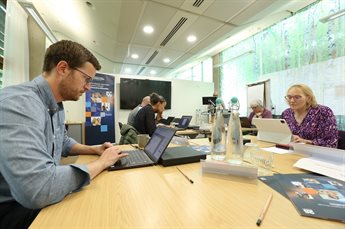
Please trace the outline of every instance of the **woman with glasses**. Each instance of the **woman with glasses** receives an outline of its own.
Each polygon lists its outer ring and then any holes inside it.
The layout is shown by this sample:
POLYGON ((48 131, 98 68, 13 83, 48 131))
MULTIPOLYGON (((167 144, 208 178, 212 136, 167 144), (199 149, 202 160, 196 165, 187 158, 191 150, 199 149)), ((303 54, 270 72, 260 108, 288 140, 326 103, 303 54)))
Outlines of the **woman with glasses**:
POLYGON ((251 124, 253 118, 272 118, 272 114, 271 111, 270 111, 264 107, 262 101, 259 99, 257 99, 250 102, 250 106, 252 110, 248 118, 251 124))
POLYGON ((312 90, 307 85, 301 84, 295 84, 288 89, 287 94, 285 98, 290 108, 286 109, 282 114, 282 118, 286 120, 293 134, 294 142, 298 142, 320 146, 337 148, 338 134, 335 116, 329 107, 318 104, 312 90))

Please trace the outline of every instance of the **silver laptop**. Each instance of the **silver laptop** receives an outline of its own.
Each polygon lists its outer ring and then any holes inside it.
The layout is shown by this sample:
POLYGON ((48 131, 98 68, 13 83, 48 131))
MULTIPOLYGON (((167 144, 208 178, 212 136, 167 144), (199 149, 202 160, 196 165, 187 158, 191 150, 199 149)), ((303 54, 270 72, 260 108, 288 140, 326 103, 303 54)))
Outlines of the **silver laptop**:
POLYGON ((290 143, 292 139, 292 135, 291 130, 290 130, 288 125, 284 119, 277 119, 257 118, 253 118, 252 120, 252 124, 256 126, 258 130, 257 138, 258 140, 270 142, 278 144, 286 144, 290 143))
POLYGON ((108 170, 119 170, 124 169, 141 167, 145 167, 157 164, 162 155, 166 149, 175 133, 175 129, 162 126, 158 126, 145 147, 144 150, 138 150, 140 149, 135 150, 121 151, 124 153, 128 153, 129 155, 116 162, 116 163, 108 168, 108 170))

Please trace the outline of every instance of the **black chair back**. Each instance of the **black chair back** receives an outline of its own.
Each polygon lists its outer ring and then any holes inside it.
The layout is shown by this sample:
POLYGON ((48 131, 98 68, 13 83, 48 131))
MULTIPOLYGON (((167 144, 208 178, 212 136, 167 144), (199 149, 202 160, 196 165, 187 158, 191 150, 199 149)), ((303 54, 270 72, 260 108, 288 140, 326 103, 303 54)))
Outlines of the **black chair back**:
POLYGON ((341 149, 345 150, 345 131, 339 130, 338 131, 338 144, 337 148, 340 149, 341 149))

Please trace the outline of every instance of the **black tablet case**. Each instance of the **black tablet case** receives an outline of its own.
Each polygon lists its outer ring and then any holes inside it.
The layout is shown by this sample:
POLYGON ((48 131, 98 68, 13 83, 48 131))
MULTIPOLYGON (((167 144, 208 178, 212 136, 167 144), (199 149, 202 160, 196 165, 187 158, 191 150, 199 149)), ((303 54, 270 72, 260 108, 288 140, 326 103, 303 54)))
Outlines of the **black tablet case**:
POLYGON ((198 151, 189 146, 182 146, 180 147, 175 147, 167 148, 161 158, 159 163, 164 166, 170 166, 189 163, 198 162, 200 162, 200 159, 206 159, 207 154, 205 153, 207 152, 198 151))

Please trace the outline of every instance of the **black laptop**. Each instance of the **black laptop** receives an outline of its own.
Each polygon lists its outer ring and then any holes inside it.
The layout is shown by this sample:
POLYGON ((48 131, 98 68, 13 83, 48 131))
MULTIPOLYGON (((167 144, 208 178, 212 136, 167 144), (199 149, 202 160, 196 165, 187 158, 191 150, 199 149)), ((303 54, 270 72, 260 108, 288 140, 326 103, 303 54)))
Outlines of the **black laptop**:
POLYGON ((181 117, 179 123, 175 128, 177 130, 186 130, 188 128, 190 121, 191 123, 192 116, 189 116, 185 115, 181 117))
POLYGON ((107 169, 109 170, 118 170, 131 168, 144 167, 157 164, 162 155, 166 149, 175 133, 175 129, 163 126, 158 126, 143 150, 136 149, 138 150, 121 151, 124 153, 128 153, 129 155, 123 158, 107 169))
POLYGON ((163 124, 166 125, 170 125, 170 124, 174 119, 176 117, 170 116, 166 119, 162 119, 158 122, 163 124))
POLYGON ((243 128, 251 128, 252 126, 248 118, 249 117, 240 117, 240 121, 242 129, 243 128))

